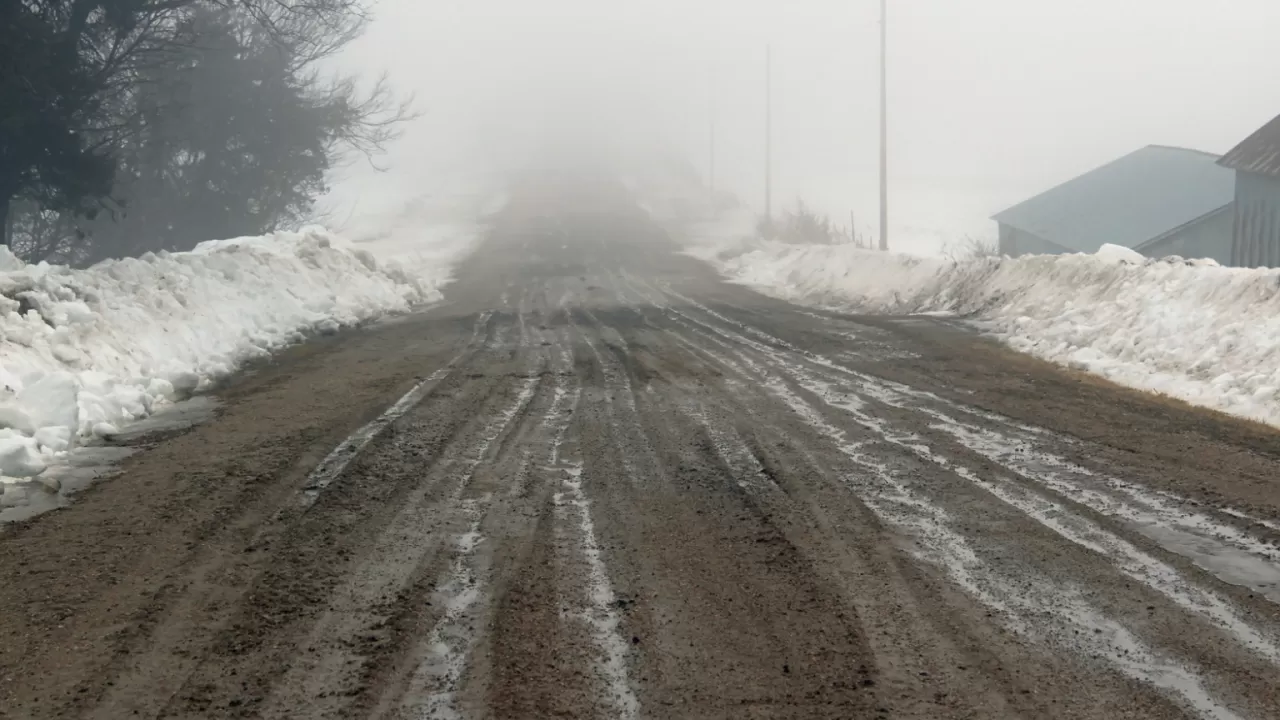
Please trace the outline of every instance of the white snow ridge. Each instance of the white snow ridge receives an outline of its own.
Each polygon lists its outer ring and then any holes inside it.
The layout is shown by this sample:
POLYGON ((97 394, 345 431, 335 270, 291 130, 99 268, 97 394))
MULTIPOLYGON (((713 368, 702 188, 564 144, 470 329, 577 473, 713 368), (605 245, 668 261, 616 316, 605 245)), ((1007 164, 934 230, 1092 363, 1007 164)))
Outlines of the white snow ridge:
POLYGON ((424 277, 389 264, 317 227, 300 231, 203 243, 190 252, 147 254, 139 258, 106 261, 83 270, 48 264, 26 265, 0 247, 0 474, 4 483, 38 475, 53 457, 91 435, 110 435, 129 422, 146 416, 179 394, 200 388, 244 362, 304 338, 309 333, 330 331, 437 299, 436 277, 424 277))
POLYGON ((855 312, 964 316, 1019 351, 1103 376, 1118 383, 1162 394, 1280 427, 1280 269, 1223 268, 1211 260, 1149 259, 1123 247, 1105 246, 1096 254, 979 258, 961 261, 870 251, 847 245, 801 245, 727 239, 717 242, 700 241, 690 252, 716 265, 727 277, 789 301, 855 312))

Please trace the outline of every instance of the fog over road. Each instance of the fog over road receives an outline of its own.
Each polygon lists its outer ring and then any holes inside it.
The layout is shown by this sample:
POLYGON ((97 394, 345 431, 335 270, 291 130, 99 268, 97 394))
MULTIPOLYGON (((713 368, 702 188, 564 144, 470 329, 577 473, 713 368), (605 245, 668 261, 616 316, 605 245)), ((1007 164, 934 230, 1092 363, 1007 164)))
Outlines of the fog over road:
POLYGON ((1272 431, 1103 384, 1012 353, 942 319, 850 317, 802 309, 720 282, 711 270, 687 256, 625 196, 603 189, 564 197, 516 198, 447 291, 445 303, 404 319, 303 344, 227 384, 219 417, 183 433, 144 439, 149 448, 70 507, 0 533, 0 718, 1280 718, 1280 496, 1280 440, 1272 431))

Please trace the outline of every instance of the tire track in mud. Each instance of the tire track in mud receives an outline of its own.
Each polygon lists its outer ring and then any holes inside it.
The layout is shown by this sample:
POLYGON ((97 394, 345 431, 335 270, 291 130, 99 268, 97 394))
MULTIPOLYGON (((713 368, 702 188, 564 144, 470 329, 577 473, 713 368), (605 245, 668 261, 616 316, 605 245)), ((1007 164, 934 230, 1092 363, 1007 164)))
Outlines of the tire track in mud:
POLYGON ((592 520, 590 502, 583 490, 583 468, 580 462, 568 461, 560 469, 567 476, 554 500, 560 520, 571 527, 563 529, 561 537, 565 539, 565 551, 572 556, 565 559, 569 564, 577 560, 585 565, 585 592, 565 599, 563 615, 567 621, 581 623, 587 626, 597 658, 594 668, 598 673, 605 688, 603 695, 608 707, 605 716, 622 720, 632 720, 640 715, 640 706, 629 678, 628 660, 629 650, 620 633, 621 619, 616 609, 618 603, 592 520))
MULTIPOLYGON (((381 646, 387 629, 417 614, 414 605, 432 592, 439 593, 446 620, 455 619, 471 606, 459 603, 457 585, 469 585, 459 578, 478 576, 471 564, 479 541, 478 526, 493 496, 489 491, 469 498, 478 470, 495 461, 497 446, 528 409, 543 376, 535 374, 509 387, 514 396, 424 475, 417 488, 404 501, 397 516, 362 559, 360 567, 335 594, 328 611, 319 620, 305 646, 321 649, 299 656, 300 661, 279 685, 285 692, 274 699, 267 710, 287 717, 288 709, 306 701, 305 695, 319 696, 328 703, 311 702, 316 717, 341 711, 351 693, 369 684, 370 668, 394 648, 381 646), (363 652, 362 636, 376 646, 363 652)), ((452 669, 457 661, 447 656, 438 663, 452 669)), ((457 678, 447 677, 441 682, 448 684, 457 678)), ((452 629, 432 630, 435 635, 452 629)), ((455 651, 450 645, 443 654, 455 651)))
MULTIPOLYGON (((819 374, 828 369, 828 382, 815 377, 811 371, 801 370, 801 385, 823 399, 842 398, 833 404, 888 441, 910 450, 925 460, 955 472, 1069 540, 1111 559, 1121 571, 1173 600, 1179 606, 1203 616, 1273 664, 1278 660, 1274 630, 1265 636, 1250 625, 1224 598, 1190 584, 1177 570, 1079 515, 1083 513, 1143 534, 1169 552, 1190 557, 1200 568, 1232 584, 1245 585, 1276 599, 1280 596, 1280 564, 1276 560, 1276 547, 1231 523, 1232 513, 1224 509, 1217 518, 1187 507, 1196 505, 1172 493, 1147 491, 1135 484, 1098 473, 1064 459, 1046 447, 1049 440, 1072 444, 1045 431, 890 381, 879 379, 818 358, 819 374), (972 453, 1002 468, 1007 473, 980 480, 976 471, 941 457, 919 434, 899 432, 897 437, 862 407, 873 402, 933 419, 927 428, 941 432, 972 453), (962 421, 920 401, 927 401, 990 423, 995 428, 962 421), (834 386, 851 382, 854 389, 833 390, 834 386)), ((1267 527, 1246 517, 1246 522, 1267 527)))
MULTIPOLYGON (((767 342, 787 348, 788 344, 757 329, 749 328, 676 293, 677 298, 723 324, 747 330, 756 340, 696 318, 667 304, 667 311, 687 321, 705 338, 714 340, 744 364, 738 367, 743 374, 767 378, 765 386, 819 433, 832 438, 847 438, 844 430, 832 425, 788 386, 794 382, 826 406, 853 416, 859 426, 874 433, 876 441, 891 443, 972 483, 1065 538, 1110 559, 1119 570, 1156 590, 1187 611, 1206 616, 1240 643, 1270 660, 1274 658, 1275 643, 1248 625, 1225 600, 1191 585, 1176 571, 1115 536, 1090 525, 1084 535, 1067 530, 1069 523, 1087 523, 1056 504, 1040 509, 991 482, 981 481, 974 471, 941 458, 917 435, 892 431, 880 420, 863 411, 866 404, 893 391, 883 386, 866 396, 833 393, 830 384, 817 380, 807 365, 858 377, 866 384, 870 378, 805 353, 792 360, 767 342), (747 357, 746 348, 764 357, 763 364, 747 357), (1066 515, 1066 523, 1055 519, 1066 515)), ((1042 629, 1031 631, 1049 607, 1065 625, 1056 635, 1063 638, 1073 626, 1086 637, 1103 636, 1106 642, 1078 643, 1074 649, 1080 656, 1104 657, 1118 671, 1174 693, 1204 718, 1240 718, 1206 690, 1200 676, 1183 661, 1161 658, 1128 628, 1085 602, 1079 590, 1054 586, 1047 576, 1040 580, 1045 589, 1037 599, 1012 590, 1019 583, 1011 577, 997 584, 962 536, 944 530, 956 520, 891 478, 888 467, 869 459, 866 440, 854 442, 844 439, 837 443, 853 462, 889 481, 890 492, 859 487, 859 495, 884 520, 920 538, 933 537, 922 557, 947 570, 950 579, 982 602, 1005 613, 1013 630, 1028 635, 1039 634, 1042 641, 1054 642, 1042 629)), ((734 367, 734 361, 721 357, 726 366, 734 367)), ((912 393, 920 397, 938 398, 927 393, 912 393)), ((896 406, 918 410, 901 402, 896 406)))
MULTIPOLYGON (((1046 716, 1050 708, 1026 703, 1029 685, 1024 678, 1000 688, 986 675, 972 671, 985 664, 993 668, 1011 658, 993 659, 985 648, 972 646, 974 639, 961 639, 964 648, 938 634, 947 630, 936 625, 936 615, 916 590, 909 590, 876 530, 869 510, 845 491, 828 491, 815 478, 835 473, 802 446, 808 443, 794 432, 773 427, 768 404, 757 403, 758 376, 711 350, 684 338, 684 332, 716 346, 720 339, 697 332, 698 328, 674 316, 674 327, 663 328, 668 339, 709 367, 719 368, 710 374, 722 377, 725 388, 706 400, 729 428, 717 431, 715 421, 706 421, 707 432, 736 479, 756 477, 754 494, 815 564, 815 571, 827 573, 872 621, 867 624, 867 636, 875 649, 881 703, 893 709, 895 715, 931 718, 945 715, 994 717, 1017 716, 1005 703, 1008 698, 1032 715, 1046 716), (726 418, 738 418, 753 439, 749 446, 734 433, 726 418), (878 577, 885 590, 867 586, 867 577, 878 577), (921 687, 921 678, 928 678, 929 687, 921 687), (919 655, 902 650, 915 647, 919 655)), ((702 421, 705 408, 692 412, 702 421)), ((994 638, 976 638, 979 644, 994 638)), ((684 389, 695 394, 696 385, 684 389)))
MULTIPOLYGON (((155 703, 164 703, 170 716, 203 715, 221 706, 228 712, 243 712, 259 706, 284 666, 280 661, 293 641, 266 649, 258 638, 268 632, 287 639, 313 621, 314 609, 380 526, 391 519, 386 513, 411 480, 396 465, 403 466, 404 460, 388 462, 387 453, 437 460, 434 448, 446 446, 465 431, 468 405, 483 404, 493 386, 444 373, 434 374, 438 382, 421 381, 405 398, 417 399, 424 406, 408 408, 404 398, 372 424, 381 432, 368 434, 369 424, 352 436, 361 440, 356 450, 372 444, 378 450, 370 456, 345 455, 340 469, 327 462, 319 470, 355 477, 352 486, 334 485, 305 505, 287 504, 250 539, 239 567, 224 569, 205 586, 194 585, 189 596, 209 610, 182 604, 174 606, 166 623, 182 625, 153 633, 140 657, 131 663, 130 674, 109 684, 108 694, 97 705, 95 716, 114 717, 123 712, 146 716, 161 712, 155 703), (302 568, 327 552, 328 562, 304 574, 302 568), (197 620, 198 613, 220 612, 221 618, 197 620), (395 426, 412 427, 412 432, 389 432, 395 426), (392 477, 378 477, 390 468, 392 477)), ((494 336, 489 312, 480 314, 462 351, 441 369, 449 372, 466 359, 475 360, 477 352, 492 350, 494 336), (486 338, 481 346, 475 344, 483 330, 486 338)))
POLYGON ((498 661, 490 690, 489 711, 498 717, 562 716, 636 718, 640 711, 628 672, 629 646, 619 633, 620 619, 607 567, 595 533, 590 501, 582 490, 583 466, 573 428, 580 422, 578 411, 583 393, 582 379, 575 372, 574 345, 580 340, 587 342, 573 323, 567 297, 562 297, 557 310, 564 314, 564 332, 553 333, 553 361, 556 366, 554 399, 543 420, 549 436, 546 449, 534 458, 531 471, 549 491, 546 502, 539 502, 539 519, 528 550, 501 602, 495 646, 498 661), (546 646, 548 636, 557 639, 552 647, 546 646))
POLYGON ((461 717, 456 698, 482 621, 476 608, 488 592, 485 576, 492 570, 477 557, 477 547, 486 540, 480 531, 485 511, 492 498, 489 493, 479 497, 461 500, 458 512, 459 518, 471 521, 469 527, 453 540, 454 561, 448 570, 436 583, 432 604, 440 614, 415 654, 421 658, 417 668, 410 677, 404 695, 405 699, 397 716, 448 720, 461 717))
MULTIPOLYGON (((266 598, 252 595, 256 584, 282 581, 265 563, 278 546, 298 561, 303 559, 289 550, 289 538, 299 530, 299 518, 306 518, 327 486, 362 460, 360 452, 372 444, 384 443, 391 426, 425 402, 436 399, 436 392, 450 381, 451 372, 465 359, 485 351, 492 341, 492 313, 478 313, 463 347, 442 368, 421 381, 374 420, 356 430, 326 456, 277 510, 249 537, 235 564, 211 563, 185 579, 176 599, 160 593, 156 602, 163 610, 148 609, 149 630, 135 635, 134 646, 119 651, 121 657, 134 656, 129 663, 107 670, 115 676, 85 716, 106 718, 126 714, 144 715, 161 712, 167 706, 174 713, 207 707, 216 702, 212 684, 195 692, 189 690, 212 651, 215 656, 229 648, 240 655, 242 643, 233 639, 241 630, 263 623, 280 626, 280 619, 243 609, 246 602, 264 602, 266 598)), ((246 686, 238 691, 249 697, 237 703, 252 706, 255 690, 246 686)), ((319 518, 305 521, 313 527, 326 522, 327 513, 318 511, 319 518)), ((446 434, 462 431, 459 424, 442 428, 446 434)))
MULTIPOLYGON (((1065 539, 1109 559, 1122 573, 1160 593, 1187 611, 1204 616, 1243 645, 1274 664, 1280 663, 1280 646, 1253 627, 1222 597, 1194 585, 1176 569, 1046 495, 1013 482, 1010 477, 993 474, 983 479, 973 468, 946 459, 919 434, 891 430, 863 410, 866 400, 835 389, 831 385, 799 370, 800 384, 833 406, 845 411, 861 425, 874 430, 885 441, 906 449, 926 461, 951 471, 981 488, 1008 505, 1017 509, 1065 539)), ((1093 502, 1076 486, 1047 480, 1042 475, 1000 460, 999 453, 977 451, 979 444, 972 441, 973 433, 954 424, 950 426, 934 425, 951 433, 968 448, 1006 468, 1007 472, 1040 479, 1042 485, 1054 486, 1059 495, 1096 510, 1093 502)))
MULTIPOLYGON (((1276 624, 1248 607, 1237 604, 1200 571, 1207 571, 1226 581, 1266 591, 1276 578, 1272 546, 1203 511, 1187 511, 1188 501, 1171 493, 1146 491, 1138 485, 1091 471, 1055 455, 1048 443, 1076 446, 1077 442, 985 412, 969 412, 975 421, 959 421, 952 410, 964 415, 968 408, 927 393, 842 368, 825 382, 811 376, 800 378, 803 385, 888 441, 914 453, 919 459, 959 476, 1063 539, 1107 561, 1109 567, 1156 594, 1158 598, 1208 626, 1195 632, 1152 621, 1151 613, 1133 613, 1133 608, 1111 603, 1115 618, 1134 632, 1160 638, 1154 641, 1164 656, 1160 684, 1190 687, 1185 671, 1198 672, 1199 682, 1208 682, 1218 696, 1231 698, 1234 709, 1249 708, 1246 698, 1265 697, 1274 680, 1277 660, 1276 624), (931 441, 918 432, 890 430, 883 421, 892 407, 907 411, 937 437, 931 441), (1198 567, 1190 568, 1162 556, 1166 552, 1191 558, 1198 567), (1215 631, 1230 640, 1225 646, 1205 642, 1215 631), (947 408, 945 412, 918 402, 924 398, 947 408), (857 381, 838 390, 853 376, 857 381), (1233 649, 1244 649, 1251 658, 1233 649)), ((1224 711, 1204 705, 1202 696, 1195 704, 1203 717, 1220 717, 1224 711)), ((1100 578, 1092 586, 1112 584, 1100 578)), ((1127 657, 1133 654, 1127 645, 1121 645, 1127 657)))
MULTIPOLYGON (((328 623, 319 623, 310 644, 313 649, 323 637, 329 647, 328 674, 316 671, 315 654, 294 669, 294 677, 282 683, 274 703, 283 717, 300 701, 299 692, 328 700, 324 712, 334 715, 371 713, 388 717, 459 717, 458 698, 471 656, 488 623, 493 558, 489 547, 499 539, 484 527, 495 507, 520 498, 509 491, 522 480, 520 470, 528 453, 524 440, 538 435, 541 415, 532 420, 533 407, 546 401, 549 372, 544 350, 533 347, 525 319, 526 297, 520 298, 514 322, 521 330, 509 362, 520 368, 506 380, 511 397, 484 420, 450 456, 431 466, 387 533, 382 536, 360 572, 354 573, 335 601, 328 623)), ((480 364, 471 373, 488 369, 480 364)))
MULTIPOLYGON (((459 537, 457 559, 447 581, 437 593, 437 599, 445 604, 446 610, 415 655, 422 658, 403 692, 400 710, 396 717, 437 718, 444 720, 475 715, 481 703, 497 705, 491 686, 495 684, 493 663, 502 663, 502 658, 488 658, 483 668, 467 667, 475 647, 494 622, 498 610, 495 587, 501 581, 491 552, 482 566, 476 566, 474 549, 486 538, 481 533, 482 510, 470 530, 459 537), (464 688, 464 670, 469 677, 468 706, 459 705, 458 698, 464 688), (480 598, 485 600, 484 612, 478 611, 480 598)), ((556 455, 568 420, 563 418, 568 391, 564 387, 565 370, 546 352, 540 350, 539 354, 551 378, 551 400, 526 437, 510 440, 521 445, 520 464, 531 475, 545 472, 541 464, 556 455)), ((508 543, 525 533, 510 526, 514 519, 510 517, 496 524, 508 543)), ((542 336, 545 331, 532 331, 527 328, 521 346, 533 347, 535 334, 542 336)), ((543 340, 538 345, 544 349, 552 343, 543 340)), ((497 543, 503 540, 494 536, 489 542, 497 543)), ((514 522, 523 524, 529 521, 516 518, 514 522)), ((536 506, 545 508, 545 502, 538 501, 536 506)))
MULTIPOLYGON (((440 543, 430 532, 433 523, 447 523, 451 511, 437 500, 460 496, 484 458, 484 446, 529 400, 517 387, 537 384, 539 376, 522 377, 525 371, 498 366, 500 370, 478 381, 472 372, 441 388, 443 408, 422 405, 396 423, 400 431, 378 443, 376 449, 349 466, 344 483, 330 485, 319 501, 278 537, 264 538, 277 560, 267 575, 248 590, 252 604, 242 608, 170 704, 169 713, 203 715, 218 707, 247 709, 289 717, 296 707, 312 705, 311 717, 337 712, 360 694, 368 661, 396 647, 386 639, 392 618, 400 611, 397 603, 413 595, 403 589, 438 561, 440 543), (271 646, 262 645, 253 628, 277 637, 271 646), (442 426, 447 434, 431 439, 427 429, 442 426), (360 522, 372 510, 383 516, 373 523, 360 522), (517 394, 515 404, 504 406, 508 394, 517 394), (297 565, 280 562, 296 558, 297 565)), ((503 350, 494 342, 480 359, 503 350)))
MULTIPOLYGON (((550 472, 564 475, 553 497, 557 527, 558 550, 562 553, 561 562, 568 566, 581 563, 578 582, 563 582, 562 620, 584 624, 594 648, 594 662, 589 666, 594 670, 602 689, 596 691, 596 698, 604 707, 603 716, 627 720, 639 717, 640 705, 633 689, 628 663, 628 645, 619 633, 621 620, 617 611, 617 599, 596 533, 591 511, 591 503, 583 489, 584 462, 576 453, 566 453, 562 450, 582 397, 581 382, 575 377, 575 387, 564 396, 569 398, 569 416, 557 429, 547 468, 550 472)), ((583 335, 584 344, 590 341, 583 335)), ((592 346, 593 354, 600 358, 592 346)))
MULTIPOLYGON (((680 390, 669 383, 697 369, 684 366, 663 335, 637 339, 632 331, 648 332, 643 324, 591 313, 588 318, 609 352, 590 353, 594 361, 617 365, 600 374, 632 392, 614 410, 636 414, 618 424, 639 429, 616 434, 602 427, 585 443, 598 445, 588 456, 584 487, 599 511, 597 530, 605 547, 625 550, 607 554, 625 613, 622 624, 634 638, 633 665, 640 705, 659 717, 737 717, 741 713, 801 712, 803 717, 843 717, 867 711, 875 694, 861 683, 868 678, 869 656, 856 617, 827 582, 812 575, 812 568, 766 510, 740 488, 705 434, 680 411, 680 390), (608 454, 632 453, 646 480, 637 486, 620 460, 610 467, 608 454), (611 453, 601 453, 598 443, 608 444, 611 453), (789 608, 781 615, 767 608, 789 608), (644 343, 654 343, 651 355, 644 343)), ((609 400, 607 392, 597 398, 597 412, 607 416, 609 400)))
POLYGON ((457 366, 471 351, 483 327, 487 326, 493 313, 484 311, 477 319, 471 338, 462 351, 445 365, 417 383, 390 407, 377 418, 358 429, 344 440, 328 454, 308 476, 302 490, 301 505, 305 508, 313 506, 324 489, 334 482, 367 445, 396 421, 419 404, 439 383, 453 372, 457 366))
MULTIPOLYGON (((607 415, 612 447, 622 461, 627 481, 633 484, 640 482, 642 477, 654 477, 661 472, 651 463, 652 459, 642 453, 639 458, 627 440, 637 441, 644 437, 644 430, 640 427, 637 417, 635 394, 629 377, 614 359, 607 361, 597 344, 573 319, 573 312, 568 312, 568 319, 577 336, 587 348, 602 378, 603 405, 607 415), (650 461, 643 469, 637 465, 639 461, 650 461)), ((574 312, 582 312, 596 332, 601 332, 604 327, 588 309, 578 307, 574 312)), ((598 342, 607 343, 602 335, 598 342)), ((640 443, 647 447, 647 442, 640 443)))
MULTIPOLYGON (((1070 446, 1080 443, 990 412, 957 403, 931 393, 853 370, 811 353, 806 353, 779 339, 763 333, 766 338, 818 365, 819 372, 828 371, 836 383, 852 383, 862 402, 873 400, 888 407, 936 419, 928 428, 945 433, 969 451, 1009 471, 1010 476, 1036 486, 1128 529, 1135 529, 1168 551, 1188 557, 1203 569, 1230 583, 1250 587, 1280 602, 1280 562, 1275 545, 1239 525, 1274 531, 1278 524, 1222 508, 1217 510, 1187 510, 1199 504, 1173 493, 1148 491, 1137 485, 1063 459, 1048 447, 1050 442, 1070 446), (958 419, 952 412, 974 418, 969 423, 958 419)), ((1275 654, 1255 638, 1248 643, 1270 656, 1275 654)))
MULTIPOLYGON (((1280 565, 1277 546, 1238 526, 1240 518, 1233 518, 1229 511, 1197 508, 1198 504, 1172 493, 1148 491, 1137 485, 1084 467, 1062 458, 1038 439, 960 422, 936 409, 923 408, 919 411, 936 420, 929 428, 946 434, 975 454, 1006 469, 1043 490, 1134 529, 1171 552, 1183 555, 1225 582, 1251 588, 1280 604, 1280 565)), ((1266 521, 1253 523, 1267 529, 1266 521)))
MULTIPOLYGON (((862 451, 867 442, 836 442, 837 448, 845 457, 845 463, 831 463, 818 460, 811 450, 802 449, 807 442, 793 441, 806 466, 820 473, 835 475, 880 522, 904 532, 915 541, 914 554, 948 570, 950 579, 968 593, 986 601, 988 606, 1006 607, 975 580, 971 569, 978 559, 961 536, 947 530, 948 516, 939 508, 920 501, 890 475, 888 466, 871 461, 862 451), (866 479, 868 472, 880 478, 880 484, 866 479)), ((845 434, 824 421, 817 411, 789 390, 780 377, 727 344, 721 344, 724 349, 737 355, 738 361, 705 348, 701 350, 745 381, 756 385, 763 378, 769 394, 780 400, 805 424, 823 436, 840 440, 845 434)), ((892 658, 895 649, 906 643, 897 640, 882 644, 878 656, 885 659, 892 658)), ((759 427, 766 424, 761 416, 753 414, 751 421, 759 427)), ((987 697, 986 702, 998 706, 1002 703, 999 698, 987 697)), ((919 670, 911 673, 927 677, 929 672, 919 670)), ((758 456, 752 464, 758 467, 763 465, 758 456)), ((734 386, 745 388, 743 382, 733 381, 734 386)), ((861 607, 875 606, 863 600, 861 607)), ((910 697, 910 693, 901 693, 903 699, 910 697)), ((718 342, 716 338, 704 336, 708 340, 718 342)), ((778 431, 783 437, 789 433, 778 431)), ((904 684, 899 676, 899 687, 904 684)), ((919 688, 910 688, 919 694, 919 688)))
MULTIPOLYGON (((960 522, 952 513, 929 501, 896 478, 890 467, 875 461, 863 451, 865 446, 847 442, 845 432, 828 423, 814 408, 780 382, 776 381, 766 384, 814 429, 835 440, 843 453, 886 485, 872 489, 862 485, 857 491, 881 519, 925 541, 921 557, 944 569, 952 581, 983 603, 998 612, 1014 631, 1050 643, 1072 635, 1080 639, 1067 647, 1083 656, 1101 657, 1123 672, 1180 696, 1203 717, 1227 720, 1239 718, 1206 691, 1196 672, 1159 657, 1126 628, 1086 601, 1083 592, 1042 574, 1028 586, 1023 578, 999 575, 982 560, 964 535, 951 529, 960 522), (1059 624, 1046 633, 1045 611, 1059 624)), ((918 448, 904 444, 910 451, 918 448)), ((1024 512, 1025 506, 1013 505, 1024 512)))
MULTIPOLYGON (((1010 660, 1007 654, 1001 659, 970 638, 948 636, 955 631, 937 623, 936 599, 921 591, 902 572, 882 532, 879 517, 849 487, 840 465, 824 462, 790 431, 774 425, 752 402, 720 408, 720 424, 730 428, 716 430, 717 420, 706 418, 707 432, 737 479, 812 564, 813 571, 831 579, 861 618, 876 665, 862 677, 867 693, 896 717, 990 717, 1051 716, 1033 705, 1016 712, 1009 704, 1026 706, 1027 688, 1036 686, 1025 677, 1001 687, 977 669, 996 668, 1010 660), (749 438, 733 431, 730 417, 749 425, 749 438), (828 486, 817 478, 840 477, 839 484, 828 486)), ((748 397, 754 390, 739 380, 726 381, 733 396, 748 397)), ((700 419, 711 413, 697 412, 700 419)))

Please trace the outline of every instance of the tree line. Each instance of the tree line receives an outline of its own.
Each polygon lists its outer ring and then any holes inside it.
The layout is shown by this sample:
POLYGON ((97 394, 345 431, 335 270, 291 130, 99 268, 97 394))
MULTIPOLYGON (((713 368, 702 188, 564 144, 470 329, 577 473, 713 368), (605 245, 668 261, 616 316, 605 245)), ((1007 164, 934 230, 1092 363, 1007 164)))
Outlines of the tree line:
POLYGON ((408 118, 407 104, 396 99, 383 78, 369 80, 334 74, 326 61, 361 33, 369 19, 365 0, 0 0, 0 224, 4 241, 20 258, 86 265, 108 257, 134 256, 150 251, 181 251, 209 239, 264 233, 307 220, 333 166, 347 153, 375 154, 408 118))

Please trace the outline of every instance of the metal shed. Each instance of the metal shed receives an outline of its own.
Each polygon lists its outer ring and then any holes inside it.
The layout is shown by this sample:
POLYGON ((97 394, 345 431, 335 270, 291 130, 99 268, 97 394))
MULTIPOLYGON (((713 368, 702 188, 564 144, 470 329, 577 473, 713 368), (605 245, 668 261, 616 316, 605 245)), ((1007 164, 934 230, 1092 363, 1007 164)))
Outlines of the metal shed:
POLYGON ((1220 159, 1219 165, 1236 172, 1231 264, 1247 267, 1280 267, 1280 117, 1277 117, 1247 138, 1220 159))
POLYGON ((1218 164, 1219 156, 1191 149, 1152 145, 1141 149, 1066 182, 992 217, 999 224, 1000 252, 1013 256, 1036 253, 1091 253, 1108 243, 1132 248, 1148 256, 1209 257, 1224 263, 1231 259, 1232 217, 1229 211, 1234 197, 1234 174, 1218 164))

